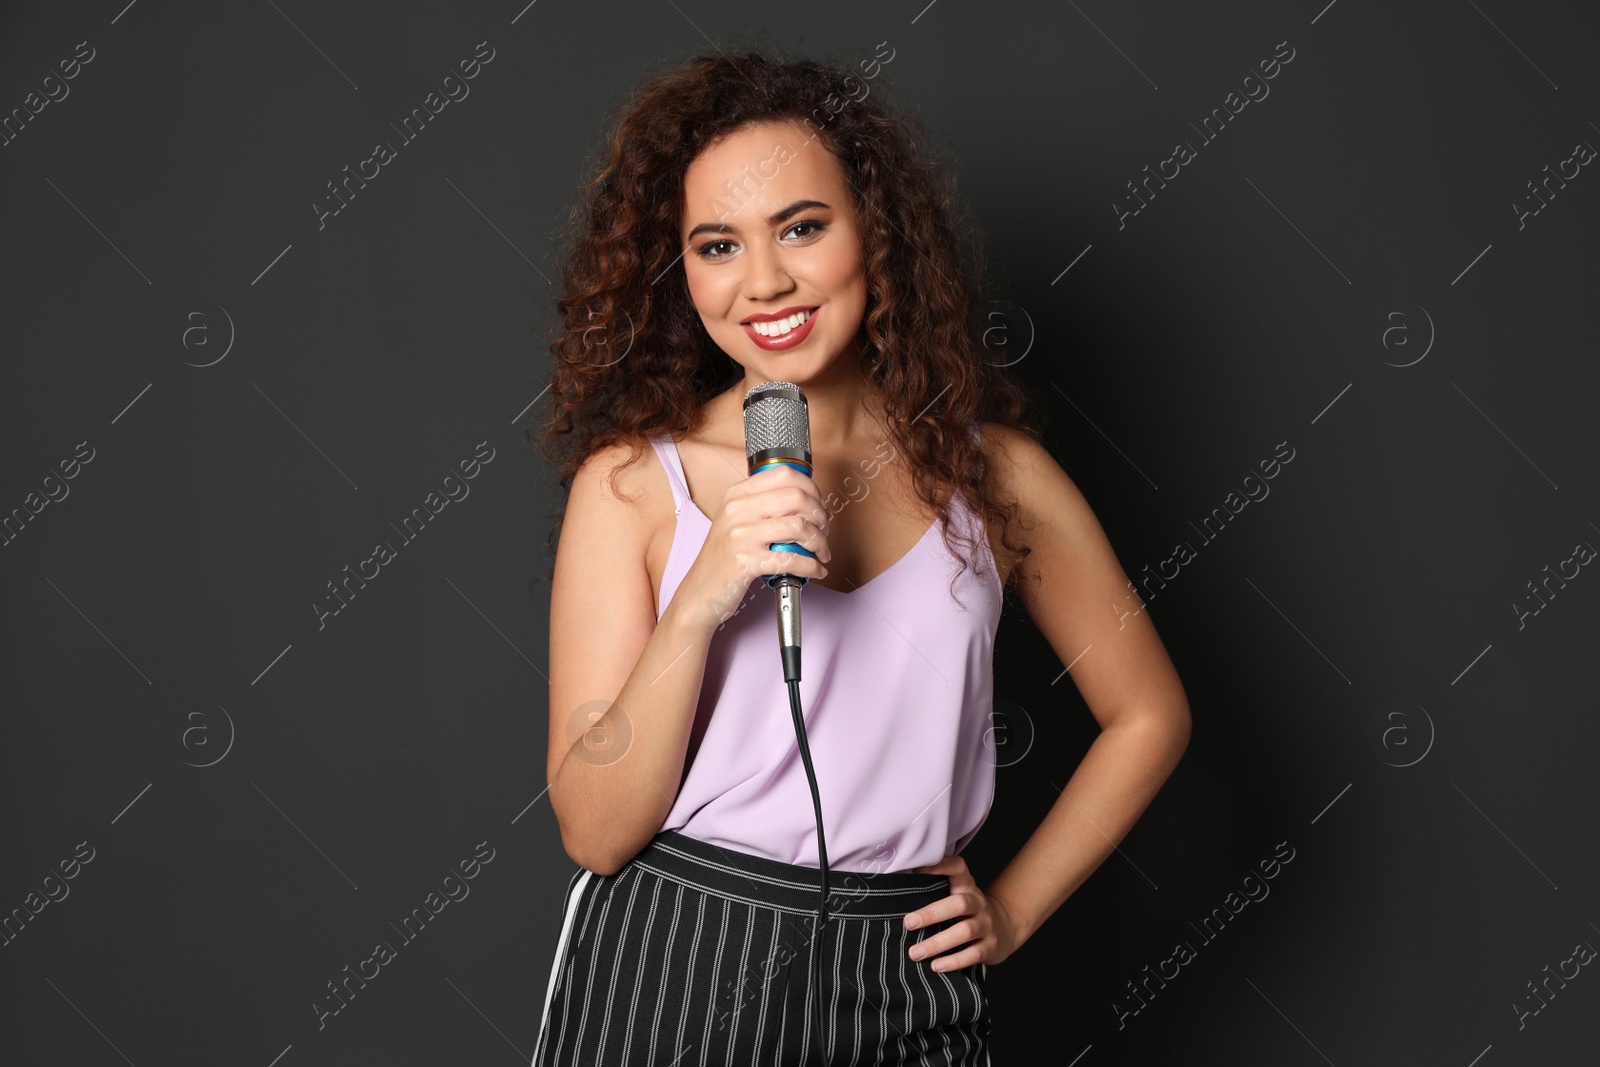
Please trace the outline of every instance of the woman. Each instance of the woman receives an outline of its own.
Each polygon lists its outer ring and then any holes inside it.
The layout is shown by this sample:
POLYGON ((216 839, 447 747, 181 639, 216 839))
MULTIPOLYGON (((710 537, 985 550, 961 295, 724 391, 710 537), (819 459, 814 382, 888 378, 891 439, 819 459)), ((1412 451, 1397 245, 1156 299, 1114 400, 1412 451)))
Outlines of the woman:
POLYGON ((562 283, 551 418, 540 442, 568 491, 551 594, 549 795, 567 853, 581 868, 569 883, 533 1064, 988 1063, 987 966, 1007 959, 1108 855, 1153 798, 1188 744, 1189 709, 1172 665, 1084 497, 1038 442, 1024 391, 973 342, 978 256, 960 254, 961 214, 924 138, 848 68, 721 53, 695 59, 641 87, 622 113, 577 207, 562 283), (1009 584, 1072 674, 1102 730, 1041 827, 993 884, 979 888, 959 854, 985 820, 993 794, 992 640, 1009 584), (818 925, 819 843, 782 677, 765 573, 806 576, 802 705, 821 803, 833 894, 818 925), (772 380, 799 384, 808 402, 813 478, 785 466, 747 473, 742 408, 747 389, 772 380), (813 555, 774 552, 776 542, 796 542, 813 555))

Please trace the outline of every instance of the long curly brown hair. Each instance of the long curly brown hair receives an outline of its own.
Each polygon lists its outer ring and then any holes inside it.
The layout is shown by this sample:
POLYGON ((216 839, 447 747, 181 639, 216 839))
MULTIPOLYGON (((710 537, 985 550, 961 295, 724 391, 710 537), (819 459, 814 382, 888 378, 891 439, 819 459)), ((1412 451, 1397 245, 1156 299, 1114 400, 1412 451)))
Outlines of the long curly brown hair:
MULTIPOLYGON (((720 138, 755 123, 790 120, 800 123, 839 160, 852 187, 866 262, 863 372, 880 396, 896 456, 908 456, 915 493, 938 515, 948 547, 952 529, 945 490, 959 488, 988 524, 1000 515, 1006 530, 1017 505, 996 500, 980 448, 970 435, 978 420, 1010 426, 1039 442, 1037 403, 1006 368, 988 359, 978 320, 983 261, 981 234, 957 199, 950 171, 918 121, 880 102, 882 89, 845 66, 747 51, 736 55, 702 54, 641 84, 610 119, 604 146, 581 188, 559 240, 565 251, 556 305, 560 334, 549 346, 554 358, 549 416, 525 435, 556 470, 565 493, 588 455, 615 442, 631 445, 630 464, 640 458, 648 435, 689 431, 702 405, 739 382, 744 370, 712 342, 692 302, 683 268, 680 229, 685 171, 700 152, 720 138)), ((972 566, 974 541, 956 555, 972 566)), ((550 535, 552 557, 565 502, 550 535)), ((1002 535, 1008 553, 1028 554, 1002 535)))

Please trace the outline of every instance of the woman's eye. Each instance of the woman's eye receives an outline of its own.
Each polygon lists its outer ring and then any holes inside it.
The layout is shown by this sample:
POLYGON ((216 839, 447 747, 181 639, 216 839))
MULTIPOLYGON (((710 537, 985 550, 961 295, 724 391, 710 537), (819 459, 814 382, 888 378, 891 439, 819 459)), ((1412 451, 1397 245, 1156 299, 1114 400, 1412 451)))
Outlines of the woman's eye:
MULTIPOLYGON (((736 248, 735 243, 724 238, 707 242, 696 249, 696 253, 701 259, 712 260, 728 258, 736 248)), ((795 239, 803 241, 811 239, 826 229, 826 223, 819 220, 803 220, 793 224, 785 231, 785 235, 792 235, 795 239)))

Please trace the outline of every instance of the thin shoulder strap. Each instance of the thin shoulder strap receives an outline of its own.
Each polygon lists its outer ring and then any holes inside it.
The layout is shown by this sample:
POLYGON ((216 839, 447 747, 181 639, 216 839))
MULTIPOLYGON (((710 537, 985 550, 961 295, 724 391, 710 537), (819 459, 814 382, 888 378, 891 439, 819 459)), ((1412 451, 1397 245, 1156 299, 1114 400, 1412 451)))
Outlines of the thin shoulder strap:
POLYGON ((669 434, 650 436, 649 440, 667 472, 675 503, 675 512, 679 512, 690 498, 686 485, 686 480, 677 449, 669 434))

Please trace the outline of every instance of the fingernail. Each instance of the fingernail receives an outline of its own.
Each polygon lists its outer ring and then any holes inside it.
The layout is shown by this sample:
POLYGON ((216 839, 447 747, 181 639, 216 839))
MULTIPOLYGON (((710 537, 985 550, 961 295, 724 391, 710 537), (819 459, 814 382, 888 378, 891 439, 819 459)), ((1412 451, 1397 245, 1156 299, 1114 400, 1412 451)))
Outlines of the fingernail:
POLYGON ((920 924, 920 920, 918 916, 914 915, 909 915, 905 921, 906 927, 909 929, 916 929, 920 924))

